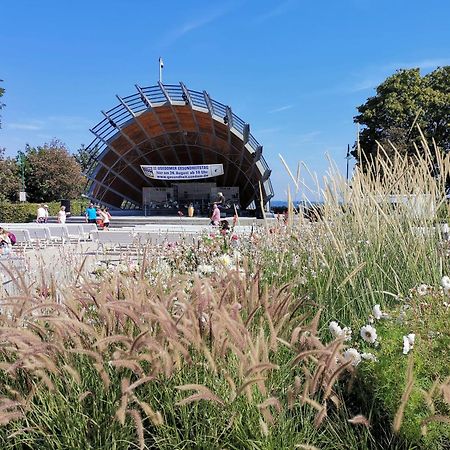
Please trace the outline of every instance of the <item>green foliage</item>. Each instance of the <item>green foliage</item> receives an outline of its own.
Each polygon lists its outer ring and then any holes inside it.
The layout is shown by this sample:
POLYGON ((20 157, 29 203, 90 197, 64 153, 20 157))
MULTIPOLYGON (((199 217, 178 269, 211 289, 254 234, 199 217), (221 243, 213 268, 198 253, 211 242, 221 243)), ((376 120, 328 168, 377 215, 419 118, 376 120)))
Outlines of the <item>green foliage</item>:
POLYGON ((450 66, 444 66, 422 77, 419 69, 400 70, 388 78, 377 87, 375 96, 371 97, 362 105, 358 107, 359 114, 354 118, 355 122, 364 126, 359 135, 361 150, 361 155, 356 148, 352 154, 361 162, 370 162, 377 158, 385 156, 378 146, 377 141, 381 144, 388 157, 392 158, 393 151, 391 142, 401 154, 416 154, 415 144, 421 148, 419 131, 415 124, 419 125, 428 141, 433 138, 440 149, 447 152, 450 148, 450 66))
MULTIPOLYGON (((1 98, 4 94, 5 93, 5 89, 2 87, 0 87, 0 98, 1 100, 1 98)), ((0 100, 0 110, 6 105, 0 100)), ((0 129, 2 124, 1 119, 1 114, 0 116, 0 129)), ((0 82, 2 82, 4 81, 0 79, 0 82)))
POLYGON ((90 157, 90 152, 86 149, 84 145, 82 145, 77 151, 74 155, 74 158, 80 166, 81 170, 83 174, 87 171, 89 167, 90 157))
MULTIPOLYGON (((0 199, 0 222, 7 223, 21 223, 32 222, 36 220, 37 209, 40 203, 31 203, 27 202, 21 203, 13 203, 4 199, 0 199)), ((84 214, 84 209, 86 205, 86 200, 71 200, 71 211, 72 215, 77 215, 84 214)), ((55 216, 60 209, 60 202, 56 201, 52 202, 48 202, 50 216, 55 216)))
POLYGON ((20 189, 20 181, 19 168, 17 163, 15 159, 9 158, 5 158, 4 155, 5 149, 0 148, 0 199, 5 198, 13 201, 18 199, 18 193, 20 189))
POLYGON ((429 422, 422 437, 422 422, 433 415, 450 416, 450 405, 443 401, 442 385, 450 375, 450 335, 448 331, 448 307, 444 302, 450 299, 438 292, 431 292, 423 297, 415 293, 412 297, 406 298, 398 308, 389 311, 389 319, 379 321, 375 326, 380 337, 380 346, 375 351, 379 362, 361 366, 360 382, 364 385, 364 392, 372 392, 378 410, 387 412, 392 422, 401 402, 401 398, 406 386, 408 357, 402 353, 403 336, 415 333, 415 342, 410 354, 413 359, 413 389, 407 401, 400 432, 410 440, 420 443, 422 448, 436 449, 447 448, 450 444, 450 424, 433 421, 429 422))
POLYGON ((82 192, 84 184, 84 178, 81 173, 81 169, 74 157, 70 155, 64 144, 57 140, 53 140, 48 144, 34 148, 27 146, 24 158, 26 191, 30 202, 47 202, 57 200, 63 198, 78 198, 82 192))

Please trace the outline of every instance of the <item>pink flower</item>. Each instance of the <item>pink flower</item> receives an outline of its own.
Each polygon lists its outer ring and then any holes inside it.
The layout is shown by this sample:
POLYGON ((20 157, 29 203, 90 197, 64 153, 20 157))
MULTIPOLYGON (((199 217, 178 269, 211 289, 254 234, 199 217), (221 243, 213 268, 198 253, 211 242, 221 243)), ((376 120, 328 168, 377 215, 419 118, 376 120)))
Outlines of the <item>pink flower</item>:
POLYGON ((231 238, 232 240, 237 241, 238 240, 238 236, 235 234, 233 234, 231 238))

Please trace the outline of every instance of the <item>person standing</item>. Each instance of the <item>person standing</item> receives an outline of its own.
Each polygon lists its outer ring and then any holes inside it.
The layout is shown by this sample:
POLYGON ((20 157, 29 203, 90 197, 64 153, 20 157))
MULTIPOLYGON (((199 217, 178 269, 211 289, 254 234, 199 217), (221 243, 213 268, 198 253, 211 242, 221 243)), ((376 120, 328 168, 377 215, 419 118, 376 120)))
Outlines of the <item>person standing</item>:
POLYGON ((217 195, 215 204, 216 203, 219 207, 220 208, 225 208, 225 197, 222 192, 218 192, 217 195))
POLYGON ((45 223, 46 221, 46 217, 48 217, 48 212, 46 212, 44 204, 40 204, 37 210, 37 215, 36 222, 39 223, 45 223))
POLYGON ((61 224, 65 224, 66 220, 66 217, 65 206, 61 206, 60 210, 57 215, 57 222, 61 224))
POLYGON ((210 220, 211 220, 210 224, 216 226, 220 224, 220 210, 217 204, 215 202, 213 205, 213 211, 210 220))
POLYGON ((96 209, 92 203, 91 202, 85 212, 86 222, 89 223, 96 223, 97 214, 97 210, 96 209))

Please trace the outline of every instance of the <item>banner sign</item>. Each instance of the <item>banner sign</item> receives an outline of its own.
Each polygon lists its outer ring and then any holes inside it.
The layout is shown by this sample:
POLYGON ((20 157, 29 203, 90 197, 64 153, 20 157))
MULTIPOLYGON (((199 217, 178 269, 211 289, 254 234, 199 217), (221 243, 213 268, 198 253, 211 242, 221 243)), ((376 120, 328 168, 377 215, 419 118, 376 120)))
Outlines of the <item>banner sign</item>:
POLYGON ((209 165, 195 165, 183 166, 171 165, 167 166, 159 165, 141 165, 141 168, 145 176, 153 179, 168 180, 191 180, 207 178, 223 175, 224 173, 223 168, 223 164, 211 164, 209 165))

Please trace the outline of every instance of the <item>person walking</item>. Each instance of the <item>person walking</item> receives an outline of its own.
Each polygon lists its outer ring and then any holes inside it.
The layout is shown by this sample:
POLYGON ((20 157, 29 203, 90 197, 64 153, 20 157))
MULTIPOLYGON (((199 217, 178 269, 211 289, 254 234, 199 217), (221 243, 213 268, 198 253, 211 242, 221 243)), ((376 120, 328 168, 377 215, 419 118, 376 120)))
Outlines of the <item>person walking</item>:
POLYGON ((109 228, 110 223, 111 215, 109 212, 108 208, 98 209, 98 213, 102 221, 103 227, 104 230, 108 230, 109 228))
POLYGON ((57 222, 61 224, 65 224, 66 220, 66 215, 65 208, 66 210, 65 206, 61 206, 60 210, 57 215, 57 222))
POLYGON ((97 211, 93 204, 94 203, 90 203, 85 213, 86 221, 88 223, 96 223, 97 213, 97 211))
POLYGON ((218 226, 220 223, 220 210, 217 204, 215 202, 213 205, 213 211, 210 220, 211 220, 210 224, 213 225, 218 226))

